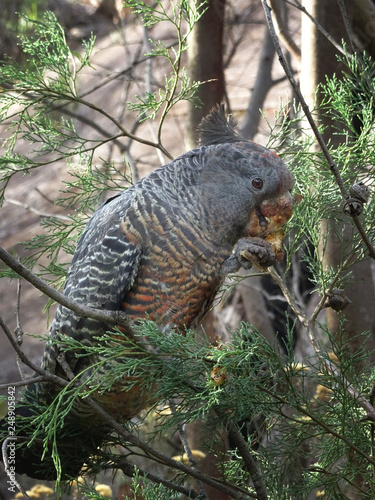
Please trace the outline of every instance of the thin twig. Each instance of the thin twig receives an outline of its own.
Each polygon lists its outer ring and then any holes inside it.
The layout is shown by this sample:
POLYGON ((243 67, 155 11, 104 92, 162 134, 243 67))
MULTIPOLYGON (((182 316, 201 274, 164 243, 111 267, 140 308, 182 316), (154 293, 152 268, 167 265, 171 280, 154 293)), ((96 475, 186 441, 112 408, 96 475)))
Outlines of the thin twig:
MULTIPOLYGON (((199 493, 193 490, 190 490, 182 486, 167 480, 161 477, 151 473, 142 469, 138 465, 136 467, 124 458, 119 459, 121 460, 116 460, 115 463, 116 467, 120 468, 125 475, 131 478, 134 477, 135 471, 140 476, 157 484, 159 483, 184 495, 189 498, 201 498, 199 493)), ((103 466, 103 470, 113 468, 113 465, 103 466)))
POLYGON ((369 418, 373 421, 375 421, 375 409, 367 399, 357 391, 341 373, 334 363, 322 356, 322 351, 316 339, 316 318, 323 307, 328 294, 334 287, 340 272, 349 265, 356 256, 350 255, 335 276, 325 294, 322 298, 309 319, 307 319, 305 313, 295 298, 290 292, 288 288, 274 268, 269 268, 269 273, 275 280, 283 292, 290 306, 306 329, 310 342, 319 358, 325 363, 329 371, 343 380, 346 388, 351 397, 365 410, 369 418))
MULTIPOLYGON (((178 425, 178 434, 190 464, 193 470, 199 470, 198 465, 194 457, 190 446, 188 440, 186 430, 186 424, 178 425)), ((199 479, 197 482, 199 490, 200 496, 204 499, 208 500, 208 496, 202 483, 199 479)), ((170 400, 169 405, 173 414, 177 412, 175 404, 170 400)))
MULTIPOLYGON (((53 164, 62 160, 66 160, 66 158, 69 158, 75 155, 78 152, 74 149, 69 152, 58 157, 55 157, 48 160, 39 162, 35 162, 28 164, 26 168, 18 170, 15 169, 6 176, 8 178, 15 174, 19 172, 25 171, 29 172, 31 170, 45 166, 53 164)), ((121 131, 120 133, 116 135, 100 141, 94 141, 98 143, 93 146, 85 148, 80 150, 80 154, 87 153, 93 154, 98 148, 111 141, 117 138, 124 137, 124 135, 121 131)), ((89 142, 94 142, 93 140, 89 142)), ((30 162, 33 161, 29 159, 30 162)))
MULTIPOLYGON (((161 453, 131 434, 127 431, 91 397, 85 397, 84 401, 99 415, 106 421, 108 422, 115 431, 127 441, 140 448, 148 454, 157 458, 167 465, 176 468, 176 464, 180 465, 177 468, 181 470, 181 466, 183 466, 184 472, 194 477, 199 481, 205 482, 218 489, 228 493, 228 488, 220 483, 204 475, 197 469, 187 467, 161 453)), ((69 379, 72 380, 75 376, 66 360, 65 353, 61 351, 57 357, 57 360, 69 379)), ((242 498, 242 496, 232 496, 235 498, 242 498)), ((233 495, 233 491, 230 493, 233 495)))
POLYGON ((280 8, 280 4, 279 0, 270 0, 271 7, 274 14, 278 29, 279 35, 282 39, 288 50, 299 60, 301 59, 301 50, 296 43, 292 37, 286 24, 285 19, 285 15, 283 19, 282 13, 280 8))
MULTIPOLYGON (((20 348, 14 338, 11 331, 10 331, 1 315, 0 316, 0 326, 4 332, 11 344, 15 351, 20 357, 21 361, 27 366, 43 377, 43 380, 48 380, 56 383, 62 386, 68 385, 68 382, 53 374, 44 370, 38 365, 32 362, 20 348)), ((34 379, 29 379, 31 384, 34 379)), ((28 381, 24 381, 25 383, 28 381)))
POLYGON ((327 146, 313 118, 308 106, 292 73, 281 49, 275 30, 272 19, 270 8, 265 0, 261 0, 266 16, 268 27, 270 31, 280 63, 289 80, 307 118, 317 140, 328 162, 330 168, 335 177, 337 183, 344 199, 348 198, 348 193, 344 185, 341 175, 337 166, 329 151, 327 146))
MULTIPOLYGON (((332 435, 344 442, 347 446, 365 458, 370 464, 375 465, 375 459, 369 455, 361 449, 347 437, 339 432, 324 421, 318 418, 317 414, 308 410, 305 406, 295 405, 294 407, 301 413, 306 416, 307 416, 317 425, 326 431, 327 433, 332 435)), ((266 393, 270 396, 284 405, 290 408, 290 401, 273 390, 269 389, 264 385, 260 385, 259 387, 261 391, 266 393)), ((373 411, 375 412, 374 408, 373 411)))
MULTIPOLYGON (((342 492, 340 487, 340 483, 337 482, 337 471, 329 471, 322 467, 314 465, 315 466, 311 466, 307 469, 311 472, 315 472, 322 473, 333 479, 334 479, 335 483, 338 487, 342 496, 342 499, 346 499, 349 500, 349 497, 348 497, 342 492)), ((359 485, 354 483, 347 475, 342 475, 340 481, 344 480, 348 483, 356 488, 357 490, 365 495, 364 498, 368 497, 368 491, 367 491, 359 486, 359 485)))
POLYGON ((276 282, 280 288, 285 298, 292 309, 301 323, 306 327, 308 322, 306 318, 306 314, 301 305, 294 296, 285 283, 281 277, 273 266, 268 268, 268 271, 271 276, 276 282))
POLYGON ((351 55, 346 53, 343 47, 333 39, 333 38, 323 27, 306 9, 298 0, 293 0, 294 4, 291 1, 285 0, 286 3, 296 8, 305 14, 316 26, 319 32, 325 36, 336 49, 338 51, 349 58, 353 57, 351 55))
POLYGON ((69 217, 63 215, 50 213, 43 212, 27 204, 11 198, 5 198, 4 201, 9 203, 23 208, 41 217, 46 218, 53 218, 64 221, 70 221, 69 217))
MULTIPOLYGON (((99 83, 89 89, 81 94, 80 97, 84 97, 96 91, 106 85, 127 74, 132 72, 136 66, 145 62, 150 58, 158 57, 156 56, 158 55, 150 53, 142 57, 137 60, 133 60, 133 62, 127 67, 119 71, 114 72, 105 78, 102 78, 99 83)), ((169 50, 173 48, 178 42, 174 42, 166 46, 166 49, 169 50)))
MULTIPOLYGON (((20 317, 20 306, 21 284, 21 279, 17 279, 17 293, 16 312, 15 317, 16 315, 16 322, 15 335, 17 343, 21 347, 23 340, 23 331, 21 326, 20 317)), ((21 379, 24 380, 26 378, 20 358, 16 353, 16 362, 21 379)))
MULTIPOLYGON (((334 176, 341 193, 344 200, 346 200, 349 196, 338 168, 313 118, 309 108, 292 73, 281 49, 275 30, 272 19, 270 7, 268 5, 266 0, 261 0, 265 13, 268 25, 279 59, 280 63, 292 86, 296 96, 301 106, 313 132, 322 151, 327 160, 329 168, 334 176)), ((361 223, 357 217, 355 224, 360 233, 363 240, 369 252, 370 257, 375 259, 375 249, 368 238, 363 239, 363 235, 365 232, 361 223)))
POLYGON ((246 468, 248 471, 252 480, 254 488, 256 492, 258 500, 267 500, 268 498, 267 491, 265 486, 256 461, 252 455, 249 449, 248 445, 244 439, 237 426, 230 418, 227 425, 228 433, 233 442, 237 448, 244 461, 246 468))
POLYGON ((363 227, 363 226, 358 216, 352 216, 351 218, 356 226, 358 231, 361 236, 361 237, 369 251, 369 256, 374 259, 375 259, 375 251, 372 243, 363 227))
MULTIPOLYGON (((176 469, 201 481, 227 494, 232 498, 239 500, 243 500, 248 497, 253 498, 255 495, 238 492, 236 486, 227 485, 213 479, 203 474, 199 471, 195 471, 181 463, 170 458, 152 447, 127 431, 97 403, 90 397, 85 397, 84 401, 105 421, 109 423, 116 432, 127 441, 143 450, 146 454, 159 460, 166 465, 176 469)), ((16 351, 24 363, 42 376, 44 380, 48 380, 56 383, 61 386, 66 386, 71 383, 43 369, 31 362, 19 347, 14 338, 11 332, 0 315, 0 325, 16 351)), ((68 375, 68 377, 75 377, 63 356, 64 355, 60 355, 59 362, 68 375)))
MULTIPOLYGON (((223 62, 223 66, 225 70, 229 68, 229 66, 232 60, 237 53, 240 45, 245 39, 245 35, 248 30, 248 27, 245 23, 242 27, 241 32, 238 34, 237 39, 232 39, 235 37, 231 34, 233 33, 226 34, 226 35, 232 43, 231 49, 223 62)), ((236 24, 236 29, 239 30, 241 26, 237 25, 236 24)))
MULTIPOLYGON (((367 415, 371 421, 375 422, 375 410, 371 403, 353 387, 350 383, 341 373, 335 364, 331 361, 325 360, 327 367, 331 373, 338 377, 341 377, 345 385, 346 389, 352 398, 359 403, 360 406, 366 411, 367 415)), ((375 460, 372 464, 375 465, 375 460)))
POLYGON ((149 445, 127 431, 97 403, 90 397, 86 397, 84 400, 100 417, 110 424, 113 429, 122 437, 133 445, 142 449, 146 454, 158 459, 166 465, 174 469, 176 469, 201 481, 213 487, 235 499, 242 500, 247 497, 254 498, 254 495, 248 493, 246 494, 238 492, 235 486, 224 484, 210 477, 203 474, 199 471, 193 470, 182 463, 174 460, 161 452, 153 448, 149 445))
POLYGON ((9 437, 4 440, 2 444, 2 457, 5 471, 10 480, 17 488, 27 500, 31 500, 28 494, 18 482, 15 477, 15 472, 14 468, 11 467, 9 463, 7 451, 7 447, 8 443, 15 441, 17 441, 17 437, 12 436, 14 437, 9 437))
POLYGON ((142 144, 146 145, 161 151, 165 156, 171 160, 173 160, 173 156, 164 148, 160 141, 160 136, 158 143, 153 142, 134 135, 122 126, 113 116, 108 113, 103 109, 90 102, 78 97, 71 98, 70 96, 62 96, 69 100, 73 102, 77 102, 95 111, 104 116, 110 121, 115 124, 118 129, 122 132, 122 135, 142 144))
POLYGON ((340 277, 341 273, 347 269, 352 264, 356 257, 356 253, 351 253, 347 258, 339 267, 336 271, 335 275, 331 281, 329 287, 325 291, 324 295, 321 298, 319 302, 312 313, 308 321, 310 327, 315 330, 315 326, 316 320, 320 312, 324 307, 324 305, 329 295, 335 287, 336 284, 340 277))
MULTIPOLYGON (((101 134, 105 137, 111 137, 111 133, 109 131, 81 113, 76 113, 69 108, 65 107, 62 107, 60 112, 65 115, 77 120, 87 125, 101 134)), ((115 145, 119 148, 120 152, 124 152, 125 148, 124 144, 123 144, 117 139, 113 139, 111 144, 115 145)))
POLYGON ((356 52, 357 48, 355 44, 355 41, 353 32, 346 8, 345 3, 341 0, 337 0, 343 20, 345 27, 350 43, 352 51, 354 54, 356 52))
MULTIPOLYGON (((145 99, 147 94, 152 95, 153 91, 152 81, 153 69, 153 59, 149 58, 146 62, 145 83, 145 90, 146 94, 145 99)), ((143 38, 145 49, 147 53, 152 53, 152 48, 149 37, 148 27, 143 24, 143 38)), ((153 122, 147 120, 148 127, 150 131, 153 141, 156 142, 158 141, 157 135, 154 129, 153 122)), ((162 166, 165 162, 163 155, 161 151, 156 149, 160 163, 162 166)), ((139 85, 138 79, 135 79, 136 85, 140 88, 140 83, 139 85)), ((139 90, 143 91, 143 89, 139 90)))
POLYGON ((55 200, 53 200, 39 189, 38 187, 34 187, 35 191, 45 200, 50 204, 54 206, 55 206, 55 200))
POLYGON ((30 385, 44 380, 44 376, 37 376, 39 377, 35 377, 27 379, 17 382, 12 382, 4 384, 0 384, 0 390, 7 389, 10 387, 21 387, 28 386, 30 385))

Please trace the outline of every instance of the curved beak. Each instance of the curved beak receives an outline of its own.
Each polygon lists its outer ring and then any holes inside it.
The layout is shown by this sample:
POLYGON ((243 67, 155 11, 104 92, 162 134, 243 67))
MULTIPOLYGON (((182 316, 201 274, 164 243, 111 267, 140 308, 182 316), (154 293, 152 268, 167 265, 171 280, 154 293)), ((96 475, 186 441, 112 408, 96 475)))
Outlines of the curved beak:
POLYGON ((282 228, 292 215, 293 207, 295 201, 289 191, 275 198, 265 200, 251 212, 248 223, 246 227, 244 236, 249 237, 256 237, 261 238, 268 242, 272 247, 275 253, 277 261, 281 261, 284 255, 283 246, 284 233, 282 228))

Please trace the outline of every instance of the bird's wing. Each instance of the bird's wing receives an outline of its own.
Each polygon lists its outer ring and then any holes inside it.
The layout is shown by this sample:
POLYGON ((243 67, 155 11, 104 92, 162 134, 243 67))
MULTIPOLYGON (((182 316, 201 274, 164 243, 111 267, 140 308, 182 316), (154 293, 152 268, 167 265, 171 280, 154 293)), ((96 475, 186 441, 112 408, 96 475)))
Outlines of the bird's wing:
POLYGON ((137 273, 141 252, 141 242, 137 235, 129 233, 129 228, 136 216, 131 193, 125 192, 124 194, 112 199, 97 210, 89 222, 77 246, 68 274, 64 290, 64 294, 77 301, 91 307, 112 310, 118 309, 125 294, 133 284, 137 273))
MULTIPOLYGON (((71 299, 81 304, 94 308, 106 310, 119 310, 123 299, 126 293, 132 286, 137 275, 139 264, 142 254, 142 234, 135 229, 131 232, 132 224, 126 222, 137 217, 137 211, 134 202, 137 194, 130 190, 104 204, 93 216, 86 227, 77 246, 68 274, 64 290, 64 294, 71 299)), ((71 337, 88 345, 95 343, 95 337, 100 337, 110 328, 104 323, 79 316, 66 307, 59 306, 52 324, 50 334, 51 339, 57 336, 71 337)), ((43 367, 52 372, 56 372, 56 346, 48 344, 43 359, 43 367)), ((76 363, 73 356, 67 354, 68 361, 73 371, 76 363)), ((135 228, 138 223, 134 220, 135 228)))

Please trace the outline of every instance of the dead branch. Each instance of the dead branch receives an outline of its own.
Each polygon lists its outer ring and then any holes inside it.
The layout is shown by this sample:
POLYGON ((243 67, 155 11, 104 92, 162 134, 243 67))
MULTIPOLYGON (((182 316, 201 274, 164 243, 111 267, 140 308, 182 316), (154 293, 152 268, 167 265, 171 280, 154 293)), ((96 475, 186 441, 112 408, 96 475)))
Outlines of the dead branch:
POLYGON ((306 15, 316 26, 320 33, 328 39, 336 49, 336 50, 344 55, 351 57, 350 54, 347 54, 342 46, 333 39, 333 38, 321 25, 306 9, 299 1, 300 0, 296 0, 288 1, 290 0, 285 0, 286 3, 295 7, 306 15))
POLYGON ((295 42, 292 37, 286 24, 281 11, 280 6, 280 0, 270 0, 271 7, 273 12, 278 29, 278 35, 283 41, 285 45, 289 52, 291 52, 299 61, 301 58, 301 50, 295 42))
POLYGON ((5 202, 21 207, 27 210, 32 213, 44 218, 53 218, 64 221, 70 221, 69 217, 63 215, 44 212, 41 211, 25 203, 21 202, 18 200, 10 198, 5 198, 5 202))
POLYGON ((7 451, 8 442, 9 443, 17 441, 17 437, 12 436, 5 439, 2 444, 2 457, 5 471, 10 480, 17 488, 27 500, 32 500, 27 493, 15 478, 15 473, 11 466, 10 467, 7 451))

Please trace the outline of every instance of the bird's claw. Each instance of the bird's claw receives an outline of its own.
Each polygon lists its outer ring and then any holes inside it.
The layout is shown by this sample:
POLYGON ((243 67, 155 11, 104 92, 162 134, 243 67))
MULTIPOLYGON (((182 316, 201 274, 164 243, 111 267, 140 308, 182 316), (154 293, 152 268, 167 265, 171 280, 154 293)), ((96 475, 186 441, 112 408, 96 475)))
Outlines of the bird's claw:
POLYGON ((232 254, 222 265, 221 274, 226 274, 238 271, 240 267, 248 270, 254 265, 262 271, 271 266, 275 263, 276 259, 275 253, 269 243, 259 238, 242 238, 237 243, 232 254))

